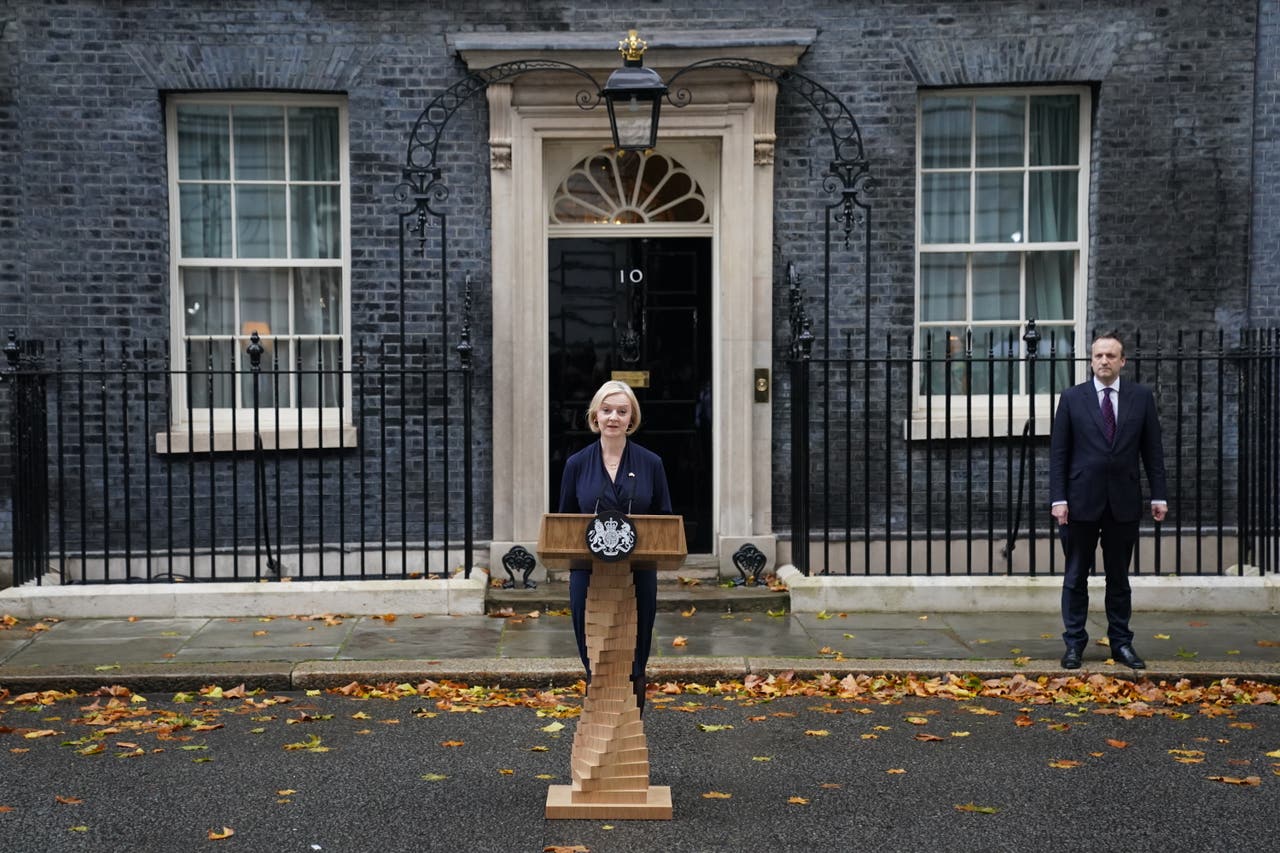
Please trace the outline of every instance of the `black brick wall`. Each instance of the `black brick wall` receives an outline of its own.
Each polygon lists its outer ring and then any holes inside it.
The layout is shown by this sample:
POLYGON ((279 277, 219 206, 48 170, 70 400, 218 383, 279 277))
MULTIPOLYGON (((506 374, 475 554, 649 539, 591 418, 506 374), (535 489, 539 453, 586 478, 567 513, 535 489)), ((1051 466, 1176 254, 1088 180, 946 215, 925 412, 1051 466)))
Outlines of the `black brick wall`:
POLYGON ((1259 28, 1254 106, 1254 128, 1253 193, 1250 272, 1251 279, 1249 313, 1255 323, 1274 326, 1280 323, 1280 4, 1259 0, 1259 28))

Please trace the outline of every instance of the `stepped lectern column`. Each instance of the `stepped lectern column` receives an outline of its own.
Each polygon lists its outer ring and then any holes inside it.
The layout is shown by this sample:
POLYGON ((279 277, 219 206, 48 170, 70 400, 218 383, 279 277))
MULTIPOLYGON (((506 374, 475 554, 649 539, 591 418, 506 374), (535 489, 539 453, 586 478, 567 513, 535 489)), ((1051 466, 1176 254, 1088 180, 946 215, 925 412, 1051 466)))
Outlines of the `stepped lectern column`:
POLYGON ((547 566, 562 568, 591 565, 585 617, 585 640, 591 676, 572 745, 571 784, 549 786, 545 816, 554 819, 631 819, 668 820, 672 818, 671 789, 667 786, 650 786, 648 747, 632 678, 637 632, 637 608, 632 565, 652 566, 656 570, 676 568, 687 554, 682 519, 677 516, 632 516, 636 531, 635 546, 628 559, 611 562, 593 559, 583 536, 593 516, 582 514, 546 514, 539 539, 539 556, 547 566))
POLYGON ((630 565, 595 562, 588 592, 586 618, 586 638, 591 677, 573 743, 571 760, 572 784, 550 786, 545 817, 579 819, 671 819, 672 811, 670 787, 649 785, 648 749, 631 676, 637 632, 636 600, 630 565))

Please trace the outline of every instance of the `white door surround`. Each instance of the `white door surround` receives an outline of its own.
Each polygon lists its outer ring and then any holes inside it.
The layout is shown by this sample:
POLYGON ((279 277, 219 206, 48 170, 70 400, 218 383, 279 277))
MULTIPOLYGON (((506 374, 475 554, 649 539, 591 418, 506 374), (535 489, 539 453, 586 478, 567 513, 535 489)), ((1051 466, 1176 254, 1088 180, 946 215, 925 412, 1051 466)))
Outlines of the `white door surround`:
MULTIPOLYGON (((772 527, 771 404, 754 403, 754 369, 772 365, 774 82, 737 71, 710 69, 682 76, 677 85, 690 90, 691 103, 680 110, 665 104, 660 120, 659 147, 696 170, 712 204, 713 445, 715 546, 722 574, 736 574, 730 558, 739 546, 750 541, 774 562, 776 543, 772 527)), ((550 194, 576 157, 608 144, 608 118, 603 105, 584 112, 574 100, 586 82, 575 74, 540 71, 489 84, 493 342, 493 524, 489 567, 496 575, 501 557, 515 544, 533 550, 548 499, 548 354, 547 251, 550 194)), ((616 33, 468 33, 451 35, 450 42, 472 72, 517 59, 556 59, 587 70, 601 82, 620 65, 616 33)), ((673 71, 704 58, 746 58, 791 68, 816 36, 816 31, 720 31, 640 33, 651 45, 644 62, 668 79, 673 71)), ((663 235, 661 224, 571 227, 606 229, 611 236, 663 235)))

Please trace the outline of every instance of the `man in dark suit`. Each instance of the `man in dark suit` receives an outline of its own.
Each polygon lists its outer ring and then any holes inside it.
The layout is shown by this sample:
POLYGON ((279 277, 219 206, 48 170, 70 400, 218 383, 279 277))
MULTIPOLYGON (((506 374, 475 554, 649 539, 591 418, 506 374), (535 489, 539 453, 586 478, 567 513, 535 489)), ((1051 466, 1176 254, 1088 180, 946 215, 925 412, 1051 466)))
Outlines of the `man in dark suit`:
POLYGON ((1066 560, 1062 600, 1065 650, 1061 663, 1065 669, 1079 669, 1087 642, 1088 578, 1100 540, 1106 581, 1105 605, 1112 658, 1137 670, 1146 666, 1134 649, 1130 624, 1131 594, 1128 573, 1142 512, 1139 459, 1146 472, 1151 494, 1151 513, 1156 522, 1164 521, 1168 509, 1161 432, 1151 389, 1119 379, 1125 363, 1123 343, 1113 332, 1095 338, 1090 349, 1093 378, 1062 393, 1053 424, 1050 464, 1050 497, 1053 517, 1066 528, 1066 560))

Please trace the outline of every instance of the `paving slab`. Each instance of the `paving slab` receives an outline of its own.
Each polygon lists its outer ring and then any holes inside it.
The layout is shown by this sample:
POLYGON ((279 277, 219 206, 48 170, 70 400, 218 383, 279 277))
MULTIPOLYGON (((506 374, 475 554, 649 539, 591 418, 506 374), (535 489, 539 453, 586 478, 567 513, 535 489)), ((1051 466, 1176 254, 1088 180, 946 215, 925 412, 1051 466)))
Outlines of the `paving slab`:
POLYGON ((1051 639, 1061 642, 1062 623, 1058 614, 1026 613, 1002 613, 980 614, 946 613, 932 616, 928 622, 939 621, 947 625, 963 640, 997 637, 1021 637, 1051 639))
POLYGON ((265 645, 256 647, 248 646, 238 646, 226 648, 209 647, 183 648, 174 655, 173 660, 184 664, 191 665, 206 662, 232 662, 236 661, 259 662, 298 662, 312 660, 330 660, 336 658, 341 647, 305 644, 296 646, 265 645))
POLYGON ((1056 616, 1034 613, 955 614, 947 613, 931 617, 928 624, 945 624, 952 634, 972 652, 972 656, 984 658, 1060 658, 1064 647, 1061 637, 1061 627, 1056 616))
POLYGON ((713 656, 744 657, 751 654, 812 656, 818 653, 813 639, 798 621, 787 618, 773 618, 763 614, 736 614, 730 619, 720 615, 699 613, 691 617, 659 613, 655 622, 655 637, 653 653, 655 657, 713 656), (673 645, 680 636, 684 638, 684 645, 673 645))
POLYGON ((266 646, 290 647, 297 643, 309 643, 315 645, 338 646, 344 642, 352 629, 355 620, 349 619, 333 625, 320 621, 265 617, 231 617, 206 620, 205 624, 191 636, 186 645, 187 649, 204 648, 227 649, 241 647, 250 648, 266 646))
POLYGON ((33 640, 25 631, 18 633, 4 632, 0 634, 0 663, 3 663, 33 640))
POLYGON ((830 628, 839 627, 843 630, 875 628, 891 628, 898 629, 919 624, 928 627, 931 620, 937 623, 940 615, 924 611, 895 613, 848 611, 828 611, 825 618, 816 613, 803 612, 791 614, 791 619, 808 629, 825 627, 830 628))
POLYGON ((51 624, 48 633, 49 638, 56 641, 77 640, 96 642, 103 641, 157 638, 192 637, 210 622, 208 618, 196 617, 192 618, 99 618, 66 620, 51 624))
POLYGON ((522 630, 517 625, 507 625, 502 634, 500 650, 502 658, 518 658, 522 659, 556 657, 570 658, 577 662, 579 658, 576 640, 571 625, 560 626, 543 626, 522 630))
POLYGON ((166 661, 173 658, 181 648, 185 638, 119 638, 98 642, 87 640, 62 641, 51 638, 47 641, 29 644, 5 659, 5 666, 21 667, 30 665, 49 666, 79 666, 91 669, 102 666, 166 661))
POLYGON ((430 615, 429 616, 400 618, 390 622, 383 619, 365 618, 355 621, 338 657, 342 659, 398 659, 472 657, 495 656, 501 631, 498 620, 430 615))
POLYGON ((814 638, 822 642, 818 649, 829 648, 851 658, 902 658, 906 659, 939 658, 967 659, 973 657, 983 657, 961 642, 947 628, 917 629, 866 629, 855 632, 849 632, 850 636, 832 631, 817 631, 814 638))

